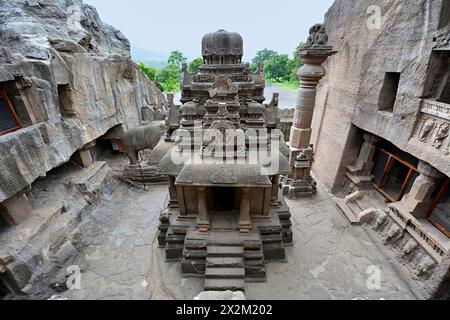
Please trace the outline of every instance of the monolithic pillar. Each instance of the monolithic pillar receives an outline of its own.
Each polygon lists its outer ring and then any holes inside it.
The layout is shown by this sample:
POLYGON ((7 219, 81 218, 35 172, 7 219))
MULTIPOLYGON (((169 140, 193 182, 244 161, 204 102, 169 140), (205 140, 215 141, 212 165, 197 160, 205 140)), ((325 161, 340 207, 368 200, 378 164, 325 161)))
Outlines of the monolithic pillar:
POLYGON ((168 180, 169 182, 169 197, 170 195, 169 206, 171 208, 178 208, 178 199, 177 192, 175 184, 176 178, 173 176, 169 176, 168 180))
POLYGON ((300 89, 299 93, 290 135, 290 162, 293 172, 292 176, 283 178, 283 193, 291 198, 295 198, 300 196, 316 194, 316 184, 311 175, 311 167, 313 160, 314 152, 313 147, 310 143, 312 131, 311 127, 315 105, 317 88, 319 81, 326 75, 326 70, 322 65, 329 56, 333 54, 332 47, 327 45, 328 38, 323 25, 317 24, 310 29, 310 34, 306 46, 300 50, 299 54, 302 59, 303 65, 298 72, 298 76, 300 80, 300 89))
POLYGON ((347 166, 347 171, 346 176, 350 181, 353 187, 355 187, 359 190, 373 187, 372 186, 372 171, 374 164, 374 157, 376 150, 377 146, 376 145, 380 140, 377 136, 367 133, 363 135, 364 141, 360 150, 358 158, 356 162, 352 165, 347 166))
POLYGON ((240 227, 240 232, 243 233, 248 233, 252 230, 252 226, 250 214, 250 189, 248 188, 243 188, 241 189, 242 193, 241 195, 240 214, 240 219, 239 223, 240 227))
POLYGON ((200 187, 202 188, 197 188, 198 196, 198 212, 197 227, 200 232, 208 232, 210 227, 209 217, 208 214, 208 210, 206 194, 206 188, 204 187, 200 187))
POLYGON ((418 168, 420 172, 420 176, 416 178, 411 190, 402 200, 403 205, 416 219, 426 219, 433 203, 432 195, 436 188, 439 181, 443 176, 440 172, 428 164, 420 160, 418 168))
POLYGON ((271 202, 271 206, 278 206, 279 196, 279 191, 280 177, 279 175, 275 175, 272 179, 272 183, 271 202))

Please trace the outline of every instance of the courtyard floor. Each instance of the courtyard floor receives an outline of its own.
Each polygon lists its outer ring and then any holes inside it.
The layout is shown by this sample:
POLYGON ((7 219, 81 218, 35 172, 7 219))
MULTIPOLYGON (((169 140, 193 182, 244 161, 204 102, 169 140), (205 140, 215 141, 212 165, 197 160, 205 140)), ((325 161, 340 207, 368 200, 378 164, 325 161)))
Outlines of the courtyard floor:
MULTIPOLYGON (((294 239, 294 245, 287 249, 288 261, 284 263, 267 263, 267 283, 246 283, 246 299, 417 299, 397 270, 390 263, 394 258, 385 253, 374 243, 366 230, 361 227, 351 226, 337 209, 331 196, 320 188, 318 194, 312 198, 292 201, 287 200, 292 212, 294 239)), ((181 263, 164 261, 164 250, 157 248, 155 239, 159 220, 159 215, 167 195, 167 186, 156 186, 143 191, 122 183, 110 195, 106 195, 87 212, 82 227, 83 237, 80 256, 74 264, 79 265, 82 271, 81 289, 67 291, 62 295, 70 299, 191 299, 202 291, 203 280, 196 278, 181 278, 181 263)))

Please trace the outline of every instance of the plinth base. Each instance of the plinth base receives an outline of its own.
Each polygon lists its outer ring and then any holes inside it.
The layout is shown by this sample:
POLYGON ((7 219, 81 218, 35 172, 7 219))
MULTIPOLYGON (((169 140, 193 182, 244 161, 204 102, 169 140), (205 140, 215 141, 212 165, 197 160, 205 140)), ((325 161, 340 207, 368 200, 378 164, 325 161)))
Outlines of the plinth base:
POLYGON ((287 177, 283 177, 281 182, 281 186, 282 190, 284 196, 290 199, 295 199, 303 197, 310 197, 317 193, 317 184, 315 180, 311 178, 307 180, 295 180, 287 177))

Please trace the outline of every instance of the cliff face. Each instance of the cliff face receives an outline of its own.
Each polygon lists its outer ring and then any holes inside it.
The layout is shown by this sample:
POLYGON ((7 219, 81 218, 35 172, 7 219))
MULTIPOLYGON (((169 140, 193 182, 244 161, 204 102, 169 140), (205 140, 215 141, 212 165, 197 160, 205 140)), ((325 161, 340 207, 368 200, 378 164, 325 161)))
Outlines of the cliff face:
POLYGON ((421 99, 433 96, 431 81, 439 73, 433 49, 439 36, 449 30, 448 13, 448 0, 409 0, 401 1, 379 0, 370 1, 352 0, 336 0, 326 15, 325 22, 331 43, 338 52, 327 61, 327 75, 322 82, 319 89, 313 125, 314 131, 313 141, 316 145, 316 161, 313 168, 317 176, 326 187, 334 191, 341 187, 344 176, 345 167, 353 162, 357 156, 359 148, 357 133, 360 129, 373 133, 393 143, 398 147, 431 164, 441 171, 450 175, 450 168, 448 158, 443 152, 432 151, 414 141, 414 137, 420 117, 421 99), (399 74, 399 84, 396 102, 392 110, 381 110, 380 105, 383 98, 383 85, 387 73, 399 74), (328 160, 330 156, 342 160, 331 163, 328 160), (380 23, 377 27, 377 12, 381 14, 380 23))
POLYGON ((77 150, 121 125, 124 130, 141 125, 141 109, 148 106, 160 107, 166 103, 164 97, 155 84, 147 79, 130 59, 129 42, 119 31, 101 22, 95 8, 84 4, 79 0, 0 0, 0 90, 4 90, 11 101, 22 124, 22 129, 0 136, 0 203, 19 192, 52 169, 68 161, 77 150))

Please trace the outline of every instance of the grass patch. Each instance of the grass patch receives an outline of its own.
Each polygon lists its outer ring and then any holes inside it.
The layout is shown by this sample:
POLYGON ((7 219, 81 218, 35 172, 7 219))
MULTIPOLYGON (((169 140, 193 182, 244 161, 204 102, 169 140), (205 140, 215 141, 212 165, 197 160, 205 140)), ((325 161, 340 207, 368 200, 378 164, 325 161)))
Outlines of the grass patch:
POLYGON ((296 91, 298 90, 300 86, 298 82, 280 82, 270 79, 269 79, 265 81, 267 82, 265 83, 272 85, 272 86, 282 88, 287 90, 296 91))

